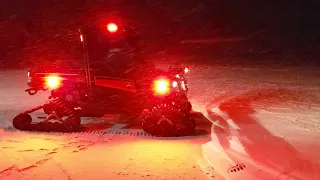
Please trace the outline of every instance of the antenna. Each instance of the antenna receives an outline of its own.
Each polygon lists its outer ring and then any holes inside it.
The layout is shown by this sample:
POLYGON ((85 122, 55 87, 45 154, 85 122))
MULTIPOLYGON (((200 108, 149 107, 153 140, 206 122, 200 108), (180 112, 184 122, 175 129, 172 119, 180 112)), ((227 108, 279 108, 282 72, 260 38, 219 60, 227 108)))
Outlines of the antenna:
POLYGON ((87 87, 89 90, 90 93, 91 91, 91 75, 89 59, 88 54, 87 39, 87 35, 80 29, 79 28, 80 38, 80 39, 83 45, 84 58, 85 68, 85 75, 87 87))

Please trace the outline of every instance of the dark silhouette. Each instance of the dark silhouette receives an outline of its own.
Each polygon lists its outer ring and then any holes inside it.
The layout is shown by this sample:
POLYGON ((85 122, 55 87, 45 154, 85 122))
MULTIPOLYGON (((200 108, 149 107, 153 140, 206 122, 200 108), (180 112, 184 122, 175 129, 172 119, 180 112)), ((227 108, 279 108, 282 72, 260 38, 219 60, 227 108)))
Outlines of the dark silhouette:
POLYGON ((167 0, 155 1, 104 1, 94 0, 46 1, 40 2, 33 0, 23 0, 19 1, 1 1, 0 8, 0 53, 1 59, 0 63, 2 68, 11 67, 19 68, 41 63, 70 63, 78 60, 82 54, 79 44, 78 28, 85 24, 101 25, 111 19, 116 19, 122 22, 132 25, 140 30, 147 44, 146 49, 153 57, 155 52, 167 51, 170 55, 188 57, 192 56, 194 61, 205 63, 247 63, 261 63, 266 60, 277 59, 269 63, 281 63, 285 65, 312 65, 317 64, 316 58, 319 57, 319 27, 318 23, 319 15, 318 11, 319 1, 313 0, 304 1, 300 0, 291 1, 287 0, 279 1, 274 0, 261 2, 252 0, 238 1, 231 0, 219 1, 206 0, 196 1, 171 1, 167 0), (214 39, 218 37, 231 38, 235 36, 244 37, 245 41, 235 42, 209 41, 212 43, 200 44, 179 44, 185 40, 214 39), (217 61, 223 57, 227 57, 227 62, 217 61))

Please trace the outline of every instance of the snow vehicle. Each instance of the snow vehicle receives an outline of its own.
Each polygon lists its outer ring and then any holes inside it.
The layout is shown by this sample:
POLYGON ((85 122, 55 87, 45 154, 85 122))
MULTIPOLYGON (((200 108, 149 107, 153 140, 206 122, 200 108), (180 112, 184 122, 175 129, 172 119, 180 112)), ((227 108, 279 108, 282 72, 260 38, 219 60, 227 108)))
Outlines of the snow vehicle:
MULTIPOLYGON (((190 135, 194 132, 195 126, 195 121, 190 115, 192 108, 187 96, 188 89, 185 74, 189 69, 181 67, 176 67, 171 64, 156 65, 147 69, 143 66, 135 65, 120 76, 115 76, 105 73, 107 75, 101 75, 91 68, 87 52, 86 35, 81 33, 80 37, 83 44, 85 64, 84 69, 52 70, 30 70, 28 73, 28 89, 24 90, 31 95, 33 95, 40 91, 52 90, 49 97, 49 102, 19 114, 13 119, 13 125, 16 129, 23 130, 48 131, 56 130, 59 131, 76 131, 81 125, 81 117, 102 117, 106 114, 125 114, 133 120, 141 121, 142 128, 145 132, 155 136, 181 136, 190 135), (30 113, 37 111, 42 109, 47 114, 46 118, 39 122, 34 123, 30 113)), ((110 31, 114 31, 118 28, 113 24, 110 31)))

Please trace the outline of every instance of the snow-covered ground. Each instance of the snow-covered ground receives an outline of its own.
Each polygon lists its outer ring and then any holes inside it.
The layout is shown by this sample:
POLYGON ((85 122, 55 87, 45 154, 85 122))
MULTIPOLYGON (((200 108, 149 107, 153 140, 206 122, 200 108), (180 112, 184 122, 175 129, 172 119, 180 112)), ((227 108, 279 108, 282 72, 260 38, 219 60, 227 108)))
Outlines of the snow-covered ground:
MULTIPOLYGON (((12 130, 11 120, 18 112, 37 105, 45 100, 47 93, 42 93, 32 98, 23 92, 26 81, 26 71, 18 71, 8 70, 0 72, 0 101, 1 107, 0 122, 0 179, 176 179, 230 179, 234 180, 265 179, 301 179, 312 180, 320 179, 320 139, 320 83, 318 79, 320 72, 314 69, 290 68, 254 67, 247 68, 236 67, 199 66, 192 67, 192 71, 188 74, 190 91, 189 96, 194 107, 195 115, 198 124, 199 134, 192 137, 164 139, 151 137, 143 133, 139 126, 128 126, 122 123, 108 125, 96 132, 66 133, 50 133, 20 132, 12 130), (205 129, 209 133, 202 133, 205 129)), ((84 121, 90 124, 91 119, 84 121)))

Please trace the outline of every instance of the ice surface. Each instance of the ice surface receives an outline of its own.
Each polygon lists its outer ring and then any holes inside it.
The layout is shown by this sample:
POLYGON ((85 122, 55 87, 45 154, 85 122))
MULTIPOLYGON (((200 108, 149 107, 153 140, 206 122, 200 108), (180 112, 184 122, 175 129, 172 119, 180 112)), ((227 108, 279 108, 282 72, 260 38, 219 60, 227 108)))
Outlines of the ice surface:
POLYGON ((0 101, 1 107, 0 122, 0 179, 130 179, 245 179, 305 179, 312 180, 320 179, 320 157, 318 153, 320 149, 320 84, 318 80, 320 72, 314 69, 310 69, 259 67, 238 67, 199 66, 191 67, 192 71, 188 73, 190 93, 190 98, 194 107, 194 111, 202 113, 206 118, 197 117, 198 129, 204 129, 210 132, 209 135, 200 135, 194 138, 159 139, 143 135, 141 127, 125 126, 115 124, 110 126, 116 129, 122 128, 122 133, 104 133, 108 130, 101 130, 95 133, 87 132, 66 134, 62 133, 36 133, 12 131, 6 130, 12 126, 11 119, 19 112, 45 101, 47 94, 42 93, 32 98, 23 91, 26 86, 26 71, 7 70, 0 73, 0 101))

